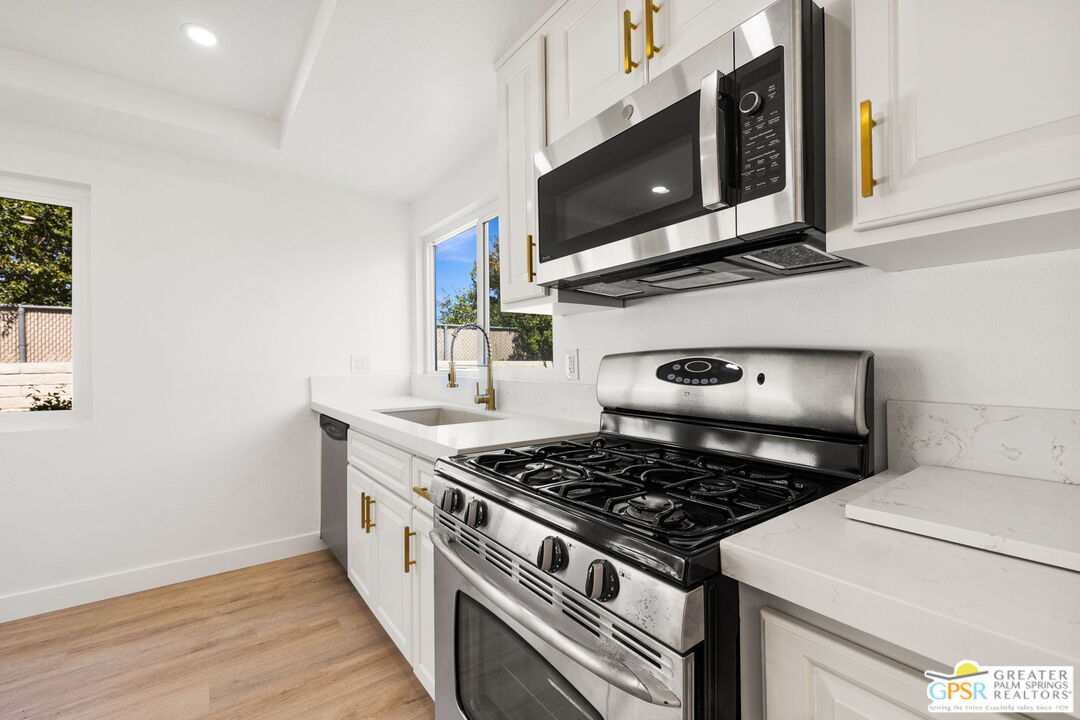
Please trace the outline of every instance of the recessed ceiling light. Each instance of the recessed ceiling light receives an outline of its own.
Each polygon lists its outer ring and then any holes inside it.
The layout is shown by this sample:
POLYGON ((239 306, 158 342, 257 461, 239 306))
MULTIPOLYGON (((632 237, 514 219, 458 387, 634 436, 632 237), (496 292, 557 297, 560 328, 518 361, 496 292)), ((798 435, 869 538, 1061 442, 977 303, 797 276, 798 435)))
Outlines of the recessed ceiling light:
POLYGON ((671 191, 665 186, 660 185, 652 187, 652 192, 658 194, 666 194, 671 191))
POLYGON ((218 45, 218 39, 215 33, 203 26, 189 23, 182 26, 181 28, 190 40, 200 45, 208 47, 212 47, 218 45))

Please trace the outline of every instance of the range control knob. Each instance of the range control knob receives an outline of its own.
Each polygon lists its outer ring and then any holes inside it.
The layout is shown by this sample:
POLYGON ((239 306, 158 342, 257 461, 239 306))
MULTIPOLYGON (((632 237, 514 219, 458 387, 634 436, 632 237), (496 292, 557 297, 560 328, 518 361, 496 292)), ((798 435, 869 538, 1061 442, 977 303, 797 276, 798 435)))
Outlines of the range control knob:
POLYGON ((550 535, 543 540, 537 554, 536 564, 538 568, 545 572, 552 573, 558 572, 566 567, 568 554, 565 544, 561 539, 550 535))
POLYGON ((610 601, 617 596, 619 589, 619 582, 617 573, 613 565, 608 560, 594 560, 589 566, 586 579, 585 590, 587 596, 591 599, 601 602, 610 601))
POLYGON ((742 96, 739 103, 739 110, 743 113, 749 115, 756 113, 762 107, 762 99, 759 93, 753 91, 749 91, 742 96))
POLYGON ((440 509, 448 513, 455 513, 461 507, 462 495, 460 491, 454 488, 446 488, 442 494, 440 502, 440 509))
POLYGON ((473 499, 467 504, 464 516, 464 521, 469 527, 478 528, 485 524, 487 519, 487 508, 485 503, 478 499, 473 499))

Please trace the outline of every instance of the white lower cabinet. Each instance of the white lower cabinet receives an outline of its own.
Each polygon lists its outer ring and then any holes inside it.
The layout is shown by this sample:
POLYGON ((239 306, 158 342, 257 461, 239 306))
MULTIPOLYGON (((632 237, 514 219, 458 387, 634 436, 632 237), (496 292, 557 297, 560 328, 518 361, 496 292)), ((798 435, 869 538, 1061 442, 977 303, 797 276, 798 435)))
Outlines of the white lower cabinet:
POLYGON ((412 514, 412 531, 416 533, 413 539, 412 552, 416 563, 411 569, 413 588, 413 620, 414 638, 412 663, 415 673, 430 695, 434 696, 435 611, 434 600, 434 547, 430 538, 430 533, 433 527, 432 519, 414 507, 412 514))
POLYGON ((374 568, 378 587, 376 604, 372 609, 385 630, 406 658, 412 660, 413 633, 412 620, 413 585, 411 575, 405 572, 405 544, 411 542, 407 528, 411 519, 411 504, 390 490, 376 483, 374 492, 375 500, 369 512, 369 523, 377 538, 374 568))
POLYGON ((367 476, 350 465, 347 471, 347 570, 349 578, 360 594, 373 610, 375 606, 372 581, 375 574, 374 562, 375 554, 375 539, 366 528, 367 502, 373 495, 375 483, 367 476))
POLYGON ((347 492, 348 534, 347 575, 376 618, 403 655, 413 666, 415 673, 427 691, 433 695, 434 682, 434 549, 430 539, 432 526, 431 505, 418 490, 429 488, 434 469, 431 463, 373 438, 351 431, 347 492), (366 471, 375 469, 374 477, 366 471))
MULTIPOLYGON (((762 609, 765 715, 768 720, 909 720, 939 717, 928 712, 927 681, 920 672, 842 638, 770 609, 762 609)), ((1016 715, 954 713, 949 716, 957 719, 1014 720, 1021 717, 1016 715)))

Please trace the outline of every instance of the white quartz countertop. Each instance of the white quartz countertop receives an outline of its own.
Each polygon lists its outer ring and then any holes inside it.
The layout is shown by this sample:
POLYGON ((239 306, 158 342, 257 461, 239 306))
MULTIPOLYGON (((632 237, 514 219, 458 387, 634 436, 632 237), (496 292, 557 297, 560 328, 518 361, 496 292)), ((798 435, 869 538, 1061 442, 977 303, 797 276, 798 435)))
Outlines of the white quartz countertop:
POLYGON ((1080 573, 846 518, 844 505, 902 474, 887 471, 721 541, 723 574, 950 667, 964 658, 990 665, 1080 665, 1080 573))
POLYGON ((595 434, 599 425, 550 417, 498 411, 489 413, 480 406, 462 406, 415 396, 370 397, 344 393, 339 397, 324 395, 312 397, 310 408, 346 423, 353 429, 432 460, 446 456, 517 445, 558 440, 595 434), (426 426, 379 412, 434 407, 446 407, 496 418, 498 419, 438 426, 426 426))

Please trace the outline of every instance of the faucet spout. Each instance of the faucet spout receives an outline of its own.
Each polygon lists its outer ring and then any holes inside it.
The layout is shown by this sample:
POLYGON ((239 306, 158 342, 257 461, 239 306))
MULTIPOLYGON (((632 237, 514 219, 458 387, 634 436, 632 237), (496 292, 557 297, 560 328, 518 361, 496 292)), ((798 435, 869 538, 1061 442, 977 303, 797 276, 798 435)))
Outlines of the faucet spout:
POLYGON ((492 363, 493 359, 489 335, 483 328, 474 323, 461 325, 453 334, 451 338, 450 355, 450 363, 447 387, 453 388, 458 386, 456 378, 456 370, 454 356, 454 350, 457 337, 462 330, 469 329, 474 329, 480 332, 484 339, 486 355, 486 371, 487 388, 484 394, 480 394, 479 382, 476 383, 476 393, 473 400, 477 404, 483 404, 488 411, 496 410, 495 392, 493 381, 493 368, 492 363))

